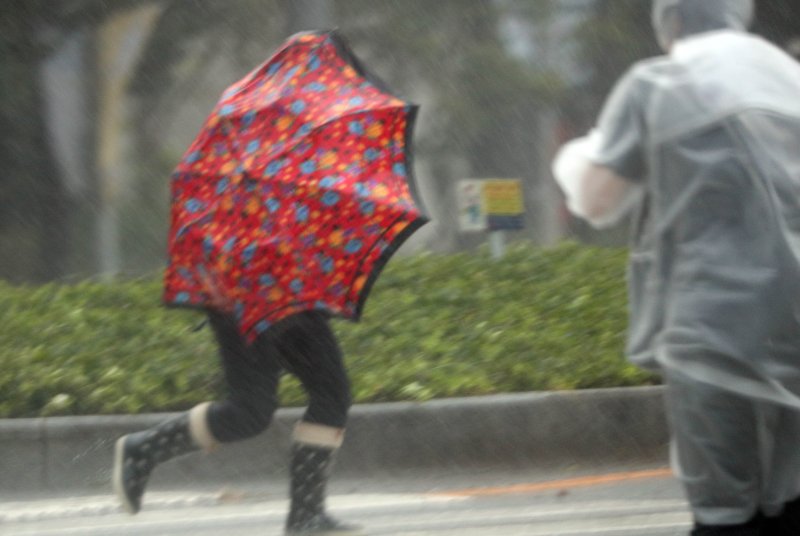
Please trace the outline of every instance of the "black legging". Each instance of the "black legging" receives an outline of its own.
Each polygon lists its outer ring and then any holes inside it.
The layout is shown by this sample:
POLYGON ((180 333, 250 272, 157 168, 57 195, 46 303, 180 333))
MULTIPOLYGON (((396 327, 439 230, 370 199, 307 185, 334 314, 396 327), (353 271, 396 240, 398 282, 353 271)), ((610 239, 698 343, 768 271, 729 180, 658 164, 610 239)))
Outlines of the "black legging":
POLYGON ((219 442, 231 442, 255 436, 267 428, 279 403, 277 393, 281 373, 284 368, 300 380, 309 398, 309 404, 302 421, 340 428, 345 426, 351 401, 349 381, 343 363, 342 353, 326 317, 321 313, 309 311, 294 315, 273 326, 249 345, 239 333, 232 319, 217 313, 209 313, 209 319, 218 343, 229 393, 225 400, 214 402, 208 410, 208 423, 212 434, 219 442))

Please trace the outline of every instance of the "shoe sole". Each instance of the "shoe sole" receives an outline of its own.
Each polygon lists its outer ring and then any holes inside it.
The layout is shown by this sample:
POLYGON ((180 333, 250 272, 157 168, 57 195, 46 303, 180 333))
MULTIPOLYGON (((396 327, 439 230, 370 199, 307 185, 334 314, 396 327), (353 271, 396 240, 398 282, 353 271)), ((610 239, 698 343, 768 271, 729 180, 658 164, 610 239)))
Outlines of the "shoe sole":
POLYGON ((123 436, 116 441, 115 448, 114 463, 112 477, 113 489, 123 508, 126 512, 132 515, 137 513, 138 511, 130 501, 125 490, 123 483, 124 459, 124 443, 127 436, 123 436))

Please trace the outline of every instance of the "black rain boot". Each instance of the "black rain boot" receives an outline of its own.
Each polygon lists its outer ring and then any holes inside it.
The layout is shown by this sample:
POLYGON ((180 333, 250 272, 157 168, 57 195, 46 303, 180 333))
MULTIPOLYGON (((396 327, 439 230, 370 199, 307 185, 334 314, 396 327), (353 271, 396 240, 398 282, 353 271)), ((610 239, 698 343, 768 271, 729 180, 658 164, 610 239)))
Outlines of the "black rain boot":
POLYGON ((783 512, 779 516, 772 518, 767 518, 767 528, 763 536, 795 536, 800 535, 800 498, 799 498, 785 504, 783 512))
POLYGON ((208 404, 204 404, 147 430, 126 435, 116 441, 113 471, 113 487, 124 509, 131 514, 135 514, 141 509, 141 502, 149 476, 155 466, 177 456, 192 452, 204 447, 209 451, 213 447, 205 420, 208 404))
POLYGON ((285 532, 285 536, 359 536, 364 534, 360 527, 340 523, 325 512, 326 485, 328 480, 334 452, 341 442, 341 430, 307 423, 300 423, 295 430, 295 442, 292 447, 290 496, 291 504, 285 532), (310 430, 314 436, 314 444, 305 443, 300 440, 310 430), (316 432, 322 432, 323 440, 319 441, 321 437, 316 432), (323 436, 333 437, 332 442, 323 436))
POLYGON ((705 525, 696 523, 694 528, 689 536, 773 536, 764 530, 764 517, 759 513, 746 523, 735 525, 705 525))

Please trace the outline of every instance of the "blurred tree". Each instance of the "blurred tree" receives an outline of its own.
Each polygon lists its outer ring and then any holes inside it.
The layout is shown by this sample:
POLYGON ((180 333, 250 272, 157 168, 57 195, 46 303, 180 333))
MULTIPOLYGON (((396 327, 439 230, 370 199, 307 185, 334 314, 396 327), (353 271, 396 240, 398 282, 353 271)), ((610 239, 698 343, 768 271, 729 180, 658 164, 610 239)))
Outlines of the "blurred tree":
POLYGON ((779 45, 788 49, 796 58, 800 59, 800 3, 789 0, 756 0, 756 23, 754 30, 779 45))
POLYGON ((44 107, 37 69, 49 49, 48 44, 36 35, 46 22, 45 14, 37 3, 13 0, 5 4, 0 21, 0 130, 4 140, 0 147, 0 167, 3 171, 0 187, 0 276, 17 280, 26 273, 39 281, 63 274, 69 201, 64 194, 63 185, 46 138, 45 124, 41 111, 44 107))
POLYGON ((333 0, 281 0, 280 5, 281 10, 286 14, 285 30, 288 35, 299 31, 326 29, 332 28, 335 15, 335 8, 333 0))
MULTIPOLYGON (((378 66, 384 78, 406 96, 422 104, 425 118, 419 129, 418 155, 429 163, 434 179, 430 189, 432 209, 439 224, 438 239, 449 249, 460 249, 484 238, 465 236, 458 232, 454 198, 456 182, 464 178, 510 177, 524 179, 526 191, 536 193, 538 182, 544 179, 537 169, 541 159, 536 146, 543 144, 537 124, 540 110, 559 92, 560 80, 552 71, 539 64, 528 64, 512 54, 505 41, 504 22, 514 14, 509 3, 490 0, 461 1, 445 0, 434 2, 422 0, 390 1, 357 0, 339 3, 340 17, 356 47, 365 49, 370 64, 378 66)), ((527 209, 535 215, 536 206, 527 209)))
POLYGON ((42 67, 49 55, 60 46, 67 35, 80 28, 96 26, 117 10, 128 8, 142 0, 117 0, 112 4, 99 0, 63 0, 55 3, 44 0, 5 0, 0 18, 0 129, 3 139, 0 149, 0 166, 3 170, 0 189, 0 277, 15 281, 42 281, 63 277, 68 270, 69 260, 71 217, 74 202, 66 190, 61 170, 49 139, 46 121, 42 67))

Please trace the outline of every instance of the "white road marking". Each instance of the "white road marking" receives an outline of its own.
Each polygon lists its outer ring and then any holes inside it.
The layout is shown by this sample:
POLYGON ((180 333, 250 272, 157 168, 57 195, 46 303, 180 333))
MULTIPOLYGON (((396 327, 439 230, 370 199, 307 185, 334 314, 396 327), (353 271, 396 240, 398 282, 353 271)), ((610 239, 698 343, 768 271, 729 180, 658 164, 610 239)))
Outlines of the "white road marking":
MULTIPOLYGON (((334 515, 347 512, 360 515, 341 515, 347 519, 360 520, 371 534, 413 536, 417 535, 466 536, 501 533, 506 536, 646 535, 658 530, 681 529, 688 527, 690 519, 685 502, 677 500, 614 500, 521 506, 492 506, 477 499, 434 496, 425 494, 352 494, 331 497, 329 504, 334 515)), ((17 536, 83 536, 113 534, 189 534, 192 526, 206 531, 216 527, 239 526, 281 527, 288 507, 287 500, 250 501, 221 503, 218 494, 169 496, 153 494, 150 503, 178 505, 182 508, 152 508, 134 516, 123 514, 112 498, 100 497, 67 500, 59 507, 48 503, 39 509, 28 503, 5 503, 0 510, 0 533, 17 536)))

